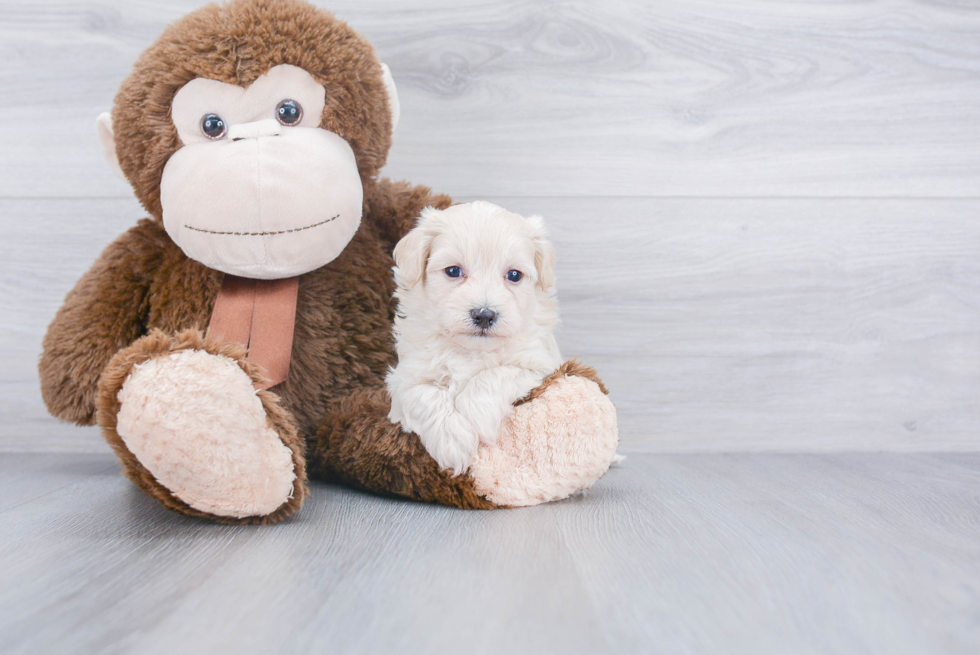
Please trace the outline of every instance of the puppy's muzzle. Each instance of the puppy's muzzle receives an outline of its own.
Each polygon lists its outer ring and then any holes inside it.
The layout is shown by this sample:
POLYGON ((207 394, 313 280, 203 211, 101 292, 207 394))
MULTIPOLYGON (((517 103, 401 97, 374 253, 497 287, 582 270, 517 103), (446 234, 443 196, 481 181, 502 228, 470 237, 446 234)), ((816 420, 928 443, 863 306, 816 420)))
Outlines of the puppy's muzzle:
POLYGON ((485 307, 483 308, 473 309, 470 313, 473 323, 483 331, 490 329, 497 318, 497 312, 485 307))

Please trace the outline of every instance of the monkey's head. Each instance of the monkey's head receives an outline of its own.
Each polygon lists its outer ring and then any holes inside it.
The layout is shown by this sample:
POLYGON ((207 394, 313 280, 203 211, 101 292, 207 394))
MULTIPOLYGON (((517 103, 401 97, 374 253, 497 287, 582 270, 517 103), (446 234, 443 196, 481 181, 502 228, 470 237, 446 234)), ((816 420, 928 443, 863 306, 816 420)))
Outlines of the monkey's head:
POLYGON ((398 101, 388 69, 377 60, 369 43, 332 15, 298 0, 235 0, 225 5, 208 5, 173 24, 138 60, 117 94, 112 112, 98 117, 99 134, 111 165, 128 179, 142 204, 190 258, 227 273, 253 278, 272 279, 302 274, 332 261, 343 251, 361 223, 363 184, 374 178, 386 159, 398 113, 398 101))

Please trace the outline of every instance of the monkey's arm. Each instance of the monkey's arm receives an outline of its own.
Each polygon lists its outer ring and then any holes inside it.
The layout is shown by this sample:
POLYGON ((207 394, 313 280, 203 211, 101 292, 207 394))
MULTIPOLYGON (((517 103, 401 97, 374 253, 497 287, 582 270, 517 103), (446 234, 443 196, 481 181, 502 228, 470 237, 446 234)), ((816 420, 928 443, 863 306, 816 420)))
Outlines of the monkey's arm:
POLYGON ((452 205, 452 200, 447 194, 434 194, 430 188, 422 185, 413 185, 405 181, 393 182, 385 177, 365 188, 364 221, 374 226, 391 249, 410 230, 414 227, 422 209, 428 206, 432 206, 438 209, 444 209, 452 205))
POLYGON ((102 371, 116 352, 144 334, 150 282, 162 252, 159 235, 162 229, 145 219, 125 233, 106 248, 94 264, 69 293, 48 329, 43 342, 43 351, 39 365, 42 396, 49 411, 58 418, 81 425, 90 425, 95 423, 97 384, 102 371))

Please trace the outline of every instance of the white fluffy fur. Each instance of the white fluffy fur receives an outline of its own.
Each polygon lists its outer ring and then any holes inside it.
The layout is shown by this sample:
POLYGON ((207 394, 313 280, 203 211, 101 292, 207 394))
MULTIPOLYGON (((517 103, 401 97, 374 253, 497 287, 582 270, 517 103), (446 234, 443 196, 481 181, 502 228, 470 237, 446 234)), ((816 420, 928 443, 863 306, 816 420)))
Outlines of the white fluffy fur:
POLYGON ((392 402, 389 418, 407 431, 415 432, 439 466, 459 474, 467 469, 481 442, 495 444, 503 422, 513 413, 513 401, 523 397, 561 364, 562 359, 552 332, 559 319, 554 289, 555 256, 539 217, 524 218, 487 202, 474 202, 440 210, 425 208, 417 226, 399 242, 394 251, 398 309, 393 325, 399 362, 386 379, 392 402), (472 320, 470 311, 486 307, 498 313, 495 323, 484 332, 472 320), (453 265, 462 268, 462 275, 454 280, 444 272, 453 265), (521 271, 523 278, 517 283, 506 278, 509 270, 521 271))

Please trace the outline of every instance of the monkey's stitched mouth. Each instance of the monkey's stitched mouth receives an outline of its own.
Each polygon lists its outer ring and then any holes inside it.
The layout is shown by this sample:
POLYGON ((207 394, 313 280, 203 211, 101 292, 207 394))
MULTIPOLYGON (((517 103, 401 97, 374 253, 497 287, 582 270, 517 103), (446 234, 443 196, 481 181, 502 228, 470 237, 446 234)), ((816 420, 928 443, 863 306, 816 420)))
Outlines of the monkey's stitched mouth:
POLYGON ((324 225, 340 217, 338 213, 337 215, 322 221, 303 227, 284 230, 273 231, 253 232, 214 231, 196 227, 185 224, 184 227, 191 230, 209 234, 218 235, 249 236, 261 236, 285 234, 303 231, 324 225))

